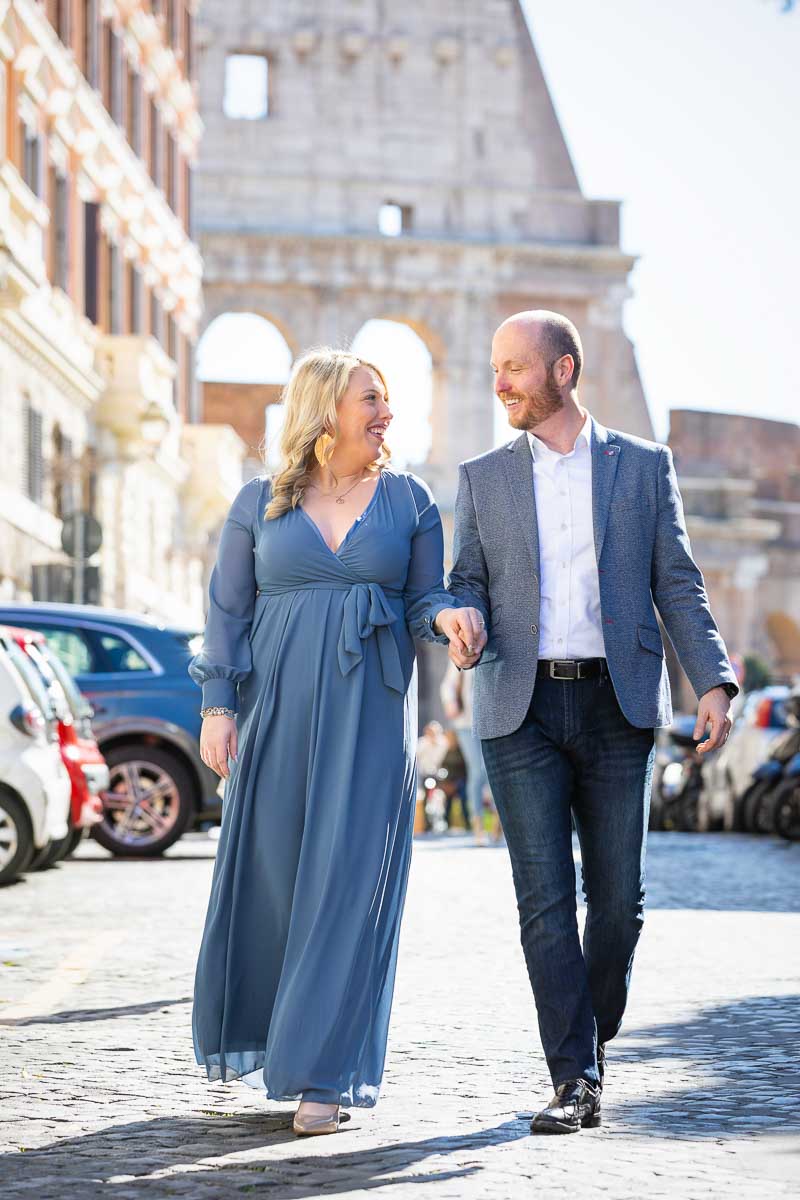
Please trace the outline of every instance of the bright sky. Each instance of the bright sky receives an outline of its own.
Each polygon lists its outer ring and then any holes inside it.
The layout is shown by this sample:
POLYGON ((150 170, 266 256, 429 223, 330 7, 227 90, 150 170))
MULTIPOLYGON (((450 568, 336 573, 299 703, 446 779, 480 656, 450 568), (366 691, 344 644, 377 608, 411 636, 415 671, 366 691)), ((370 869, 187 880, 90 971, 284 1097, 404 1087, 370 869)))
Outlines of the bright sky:
MULTIPOLYGON (((666 438, 669 407, 706 408, 800 421, 800 364, 797 353, 800 270, 800 170, 797 147, 800 112, 800 12, 781 13, 782 0, 619 0, 609 5, 592 0, 523 0, 545 74, 583 189, 589 197, 623 199, 623 249, 639 256, 625 313, 626 328, 634 343, 657 437, 666 438)), ((358 351, 385 367, 396 416, 391 443, 397 465, 420 463, 427 451, 419 437, 419 422, 429 401, 430 359, 415 334, 403 327, 372 321, 358 342, 358 351)), ((265 337, 263 321, 221 317, 202 341, 199 356, 199 377, 281 382, 289 371, 286 347, 279 335, 265 337)), ((498 404, 498 440, 510 436, 498 404)))
POLYGON ((641 257, 632 277, 634 296, 626 305, 626 327, 635 347, 657 435, 665 437, 669 407, 709 408, 800 421, 800 362, 797 351, 800 272, 800 11, 781 13, 782 0, 621 0, 599 5, 596 0, 524 0, 534 39, 584 192, 589 196, 623 198, 623 247, 641 257))

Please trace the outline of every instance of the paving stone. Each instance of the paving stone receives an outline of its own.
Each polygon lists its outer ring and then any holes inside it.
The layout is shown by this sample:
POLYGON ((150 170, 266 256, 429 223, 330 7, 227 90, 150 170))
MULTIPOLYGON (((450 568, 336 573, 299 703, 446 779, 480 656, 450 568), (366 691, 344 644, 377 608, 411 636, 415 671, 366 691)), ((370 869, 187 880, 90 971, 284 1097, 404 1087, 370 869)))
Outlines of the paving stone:
POLYGON ((200 834, 187 837, 162 860, 113 861, 94 842, 82 845, 75 859, 2 890, 0 1009, 4 1050, 0 1067, 0 1177, 3 1196, 57 1200, 112 1195, 117 1200, 178 1196, 201 1200, 240 1195, 286 1198, 374 1193, 424 1200, 514 1200, 564 1190, 585 1196, 755 1199, 798 1195, 800 1161, 800 847, 747 836, 652 834, 648 862, 648 910, 623 1031, 610 1047, 602 1127, 567 1138, 531 1138, 527 1122, 551 1094, 522 957, 507 852, 454 836, 416 843, 402 940, 395 1006, 382 1097, 374 1110, 352 1110, 352 1120, 338 1136, 299 1142, 291 1132, 291 1105, 268 1104, 244 1085, 209 1084, 192 1056, 190 1010, 194 966, 210 884, 214 844, 200 834))

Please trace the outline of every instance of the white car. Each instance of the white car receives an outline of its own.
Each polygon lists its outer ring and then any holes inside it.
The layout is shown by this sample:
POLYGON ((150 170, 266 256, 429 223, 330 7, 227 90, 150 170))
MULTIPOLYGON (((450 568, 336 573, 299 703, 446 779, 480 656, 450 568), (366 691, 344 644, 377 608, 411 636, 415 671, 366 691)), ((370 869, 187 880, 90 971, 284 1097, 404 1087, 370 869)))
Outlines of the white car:
POLYGON ((25 870, 34 854, 50 843, 67 835, 71 790, 71 782, 60 753, 57 728, 42 687, 24 654, 10 639, 0 633, 0 883, 8 883, 25 870))
POLYGON ((721 827, 729 830, 739 828, 739 802, 751 783, 754 770, 768 758, 771 745, 786 729, 785 700, 791 690, 786 686, 774 685, 747 694, 736 717, 730 737, 721 749, 710 756, 703 769, 703 801, 710 828, 721 827))

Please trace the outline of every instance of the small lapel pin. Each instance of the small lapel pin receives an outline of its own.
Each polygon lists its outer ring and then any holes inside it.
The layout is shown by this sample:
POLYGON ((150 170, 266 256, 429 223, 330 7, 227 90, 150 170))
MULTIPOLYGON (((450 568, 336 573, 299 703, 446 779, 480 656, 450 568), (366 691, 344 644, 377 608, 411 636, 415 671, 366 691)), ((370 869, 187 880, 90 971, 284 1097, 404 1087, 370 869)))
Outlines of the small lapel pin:
POLYGON ((617 451, 616 448, 610 448, 603 451, 605 456, 611 456, 615 455, 617 451))

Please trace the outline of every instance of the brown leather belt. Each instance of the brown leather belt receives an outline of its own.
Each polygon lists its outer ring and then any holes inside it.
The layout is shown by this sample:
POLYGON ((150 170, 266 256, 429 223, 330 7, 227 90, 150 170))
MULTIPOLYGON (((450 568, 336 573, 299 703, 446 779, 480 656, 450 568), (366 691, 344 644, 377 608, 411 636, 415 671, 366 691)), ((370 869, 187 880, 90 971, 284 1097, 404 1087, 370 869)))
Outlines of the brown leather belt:
POLYGON ((571 681, 580 680, 602 676, 609 676, 606 658, 592 658, 583 660, 538 660, 537 675, 545 675, 554 679, 571 681))

